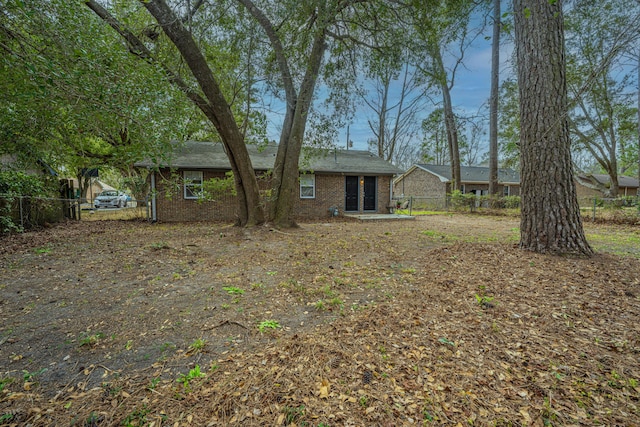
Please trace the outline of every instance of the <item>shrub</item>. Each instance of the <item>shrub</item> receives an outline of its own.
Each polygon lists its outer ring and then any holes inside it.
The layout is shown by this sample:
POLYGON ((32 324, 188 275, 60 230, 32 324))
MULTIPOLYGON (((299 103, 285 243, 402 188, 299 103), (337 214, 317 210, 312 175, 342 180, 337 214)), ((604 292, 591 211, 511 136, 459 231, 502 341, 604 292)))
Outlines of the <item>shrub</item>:
POLYGON ((450 205, 453 209, 468 208, 472 209, 475 205, 477 199, 476 195, 472 193, 464 194, 459 190, 455 190, 449 194, 449 199, 450 205))
POLYGON ((15 207, 15 201, 22 197, 26 197, 28 209, 22 209, 28 213, 26 214, 28 224, 35 223, 39 223, 37 218, 42 218, 43 221, 50 219, 52 211, 57 210, 50 201, 45 201, 43 205, 33 206, 33 198, 40 197, 44 197, 48 195, 48 186, 45 180, 38 176, 30 175, 20 171, 0 171, 0 232, 5 233, 13 231, 19 232, 23 230, 20 220, 20 209, 15 207), (38 214, 32 219, 32 214, 38 214))
POLYGON ((520 196, 505 196, 504 198, 503 196, 504 207, 508 209, 515 209, 520 208, 520 196))

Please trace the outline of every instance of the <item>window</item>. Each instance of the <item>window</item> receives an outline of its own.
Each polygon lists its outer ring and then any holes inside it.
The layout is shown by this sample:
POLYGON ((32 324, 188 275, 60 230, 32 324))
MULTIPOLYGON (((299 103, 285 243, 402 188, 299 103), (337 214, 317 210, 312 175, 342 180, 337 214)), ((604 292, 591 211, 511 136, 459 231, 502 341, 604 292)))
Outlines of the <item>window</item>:
POLYGON ((184 199, 197 199, 201 197, 202 193, 203 175, 203 171, 184 171, 184 199))
POLYGON ((315 175, 312 174, 308 175, 301 175, 299 179, 300 183, 300 198, 307 199, 305 198, 311 199, 315 198, 315 175))
POLYGON ((509 196, 510 194, 510 187, 508 186, 504 186, 503 189, 503 195, 505 196, 509 196))

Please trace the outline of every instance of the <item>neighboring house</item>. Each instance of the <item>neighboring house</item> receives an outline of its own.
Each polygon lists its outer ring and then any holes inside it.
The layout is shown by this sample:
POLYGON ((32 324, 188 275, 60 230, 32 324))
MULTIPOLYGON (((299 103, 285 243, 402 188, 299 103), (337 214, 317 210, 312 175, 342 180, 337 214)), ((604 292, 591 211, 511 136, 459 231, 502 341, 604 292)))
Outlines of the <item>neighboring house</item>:
POLYGON ((81 198, 83 202, 89 203, 93 203, 93 201, 102 191, 111 190, 117 190, 106 183, 94 178, 88 178, 90 182, 86 190, 81 196, 77 193, 81 192, 79 184, 77 178, 69 178, 70 183, 71 182, 76 193, 75 196, 77 198, 81 198))
MULTIPOLYGON (((396 178, 393 183, 394 193, 394 198, 401 198, 412 197, 443 200, 451 191, 452 174, 450 165, 415 164, 403 174, 396 178)), ((488 195, 489 183, 489 167, 477 167, 461 166, 461 190, 463 194, 473 193, 479 195, 488 195)), ((498 194, 505 196, 520 195, 520 180, 519 173, 510 169, 498 169, 498 194)))
MULTIPOLYGON (((581 174, 576 177, 576 191, 579 199, 611 197, 600 189, 608 189, 610 185, 610 176, 603 174, 593 174, 587 175, 581 174)), ((619 184, 618 196, 623 197, 634 197, 638 195, 639 180, 636 178, 625 176, 618 176, 618 186, 619 184)))
MULTIPOLYGON (((366 151, 323 149, 303 149, 300 162, 299 189, 294 208, 294 218, 299 219, 314 219, 325 218, 334 213, 387 213, 391 195, 392 177, 402 172, 393 165, 366 151)), ((149 175, 150 187, 152 192, 151 205, 152 219, 165 222, 176 221, 234 221, 237 217, 237 204, 235 196, 229 193, 216 196, 214 200, 205 200, 200 195, 204 181, 214 178, 224 178, 230 167, 228 159, 220 143, 191 141, 176 147, 170 159, 156 165, 148 159, 135 165, 153 169, 149 175)), ((276 144, 260 148, 249 144, 248 149, 266 203, 268 203, 270 171, 273 167, 277 150, 276 144)))

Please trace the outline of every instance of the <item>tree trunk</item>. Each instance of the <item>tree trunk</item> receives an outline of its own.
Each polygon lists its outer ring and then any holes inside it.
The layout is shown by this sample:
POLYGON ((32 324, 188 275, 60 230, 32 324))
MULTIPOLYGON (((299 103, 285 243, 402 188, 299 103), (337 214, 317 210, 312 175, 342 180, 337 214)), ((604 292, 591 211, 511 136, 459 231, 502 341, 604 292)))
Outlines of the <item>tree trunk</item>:
MULTIPOLYGON (((166 75, 170 83, 177 87, 203 112, 219 133, 227 154, 234 177, 239 213, 237 225, 248 226, 264 223, 264 212, 260 199, 258 184, 244 140, 229 106, 211 70, 188 29, 184 27, 183 20, 179 19, 164 0, 139 0, 143 5, 159 23, 165 33, 176 47, 195 78, 206 99, 204 98, 164 64, 158 63, 149 49, 137 36, 123 26, 103 7, 96 0, 84 0, 85 5, 121 35, 126 42, 131 53, 150 64, 159 65, 166 75)), ((203 3, 198 1, 194 10, 203 3)))
POLYGON ((147 1, 141 0, 144 6, 158 22, 166 34, 180 52, 207 99, 209 108, 201 109, 213 124, 221 137, 233 171, 239 206, 238 226, 250 226, 264 223, 264 213, 260 200, 260 196, 257 181, 245 143, 244 139, 231 110, 201 51, 195 42, 191 34, 163 0, 155 0, 147 1))
POLYGON ((378 139, 377 143, 378 147, 378 157, 385 158, 385 147, 387 143, 386 138, 386 129, 387 110, 389 90, 391 81, 391 76, 387 69, 387 73, 385 77, 385 81, 383 83, 383 88, 382 97, 379 114, 379 121, 377 133, 378 139))
POLYGON ((443 97, 443 105, 444 117, 450 160, 452 175, 451 191, 459 190, 461 186, 460 157, 458 138, 458 133, 451 98, 450 88, 447 82, 446 73, 440 50, 440 46, 435 46, 432 53, 433 58, 435 62, 437 78, 443 97))
POLYGON ((444 112, 445 124, 450 155, 450 161, 452 173, 452 184, 451 191, 459 190, 461 186, 460 156, 458 138, 458 133, 450 95, 449 87, 445 83, 442 87, 444 105, 444 112))
POLYGON ((499 60, 501 15, 500 8, 500 0, 494 0, 493 23, 492 56, 491 81, 490 107, 489 164, 489 195, 496 195, 498 191, 498 104, 499 82, 499 60))
POLYGON ((520 103, 521 130, 520 134, 521 166, 521 233, 520 248, 536 252, 592 254, 592 250, 585 238, 573 179, 567 111, 567 95, 565 67, 562 1, 551 2, 547 0, 514 0, 515 35, 520 103))
POLYGON ((271 220, 276 227, 282 228, 295 227, 296 223, 293 219, 293 207, 298 194, 299 162, 306 126, 318 75, 326 47, 326 37, 325 28, 317 30, 309 58, 309 63, 295 103, 287 103, 295 106, 290 122, 285 119, 285 125, 291 123, 288 131, 283 128, 283 135, 289 135, 286 139, 282 138, 275 163, 283 167, 274 170, 274 180, 278 185, 272 186, 272 192, 277 195, 275 206, 273 207, 271 220))

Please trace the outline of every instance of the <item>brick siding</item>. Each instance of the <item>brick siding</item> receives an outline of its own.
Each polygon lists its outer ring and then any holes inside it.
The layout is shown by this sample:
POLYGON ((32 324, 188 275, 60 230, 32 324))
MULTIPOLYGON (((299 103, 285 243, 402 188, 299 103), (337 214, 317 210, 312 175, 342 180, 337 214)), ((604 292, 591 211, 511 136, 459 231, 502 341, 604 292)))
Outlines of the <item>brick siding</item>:
POLYGON ((398 198, 405 197, 438 198, 445 198, 447 191, 447 184, 440 181, 440 179, 434 175, 419 168, 415 168, 414 170, 406 174, 397 181, 394 185, 394 197, 398 198))
MULTIPOLYGON (((212 201, 189 199, 184 199, 184 187, 181 181, 182 171, 177 172, 172 179, 168 168, 155 173, 156 190, 155 195, 157 220, 164 222, 187 221, 234 221, 238 216, 236 197, 231 194, 223 195, 212 201)), ((315 174, 315 198, 309 199, 296 198, 294 209, 294 219, 322 219, 330 216, 329 207, 337 207, 340 213, 344 213, 345 201, 345 176, 341 174, 315 174)), ((388 206, 390 202, 390 190, 391 176, 377 176, 377 213, 388 213, 388 206)), ((214 171, 202 170, 204 180, 215 178, 225 178, 224 171, 214 171)), ((268 202, 267 196, 270 183, 265 179, 259 177, 258 182, 264 197, 265 206, 268 202)), ((360 212, 363 212, 364 194, 360 186, 360 212)))
MULTIPOLYGON (((398 179, 394 184, 394 198, 411 197, 415 197, 431 199, 443 199, 450 191, 450 184, 442 181, 436 176, 420 168, 416 168, 398 179)), ((488 192, 488 184, 478 183, 464 183, 463 181, 465 193, 469 193, 475 190, 488 192)), ((509 196, 520 196, 520 189, 519 185, 509 185, 509 196)), ((498 194, 503 196, 505 186, 499 183, 498 188, 498 194)))

